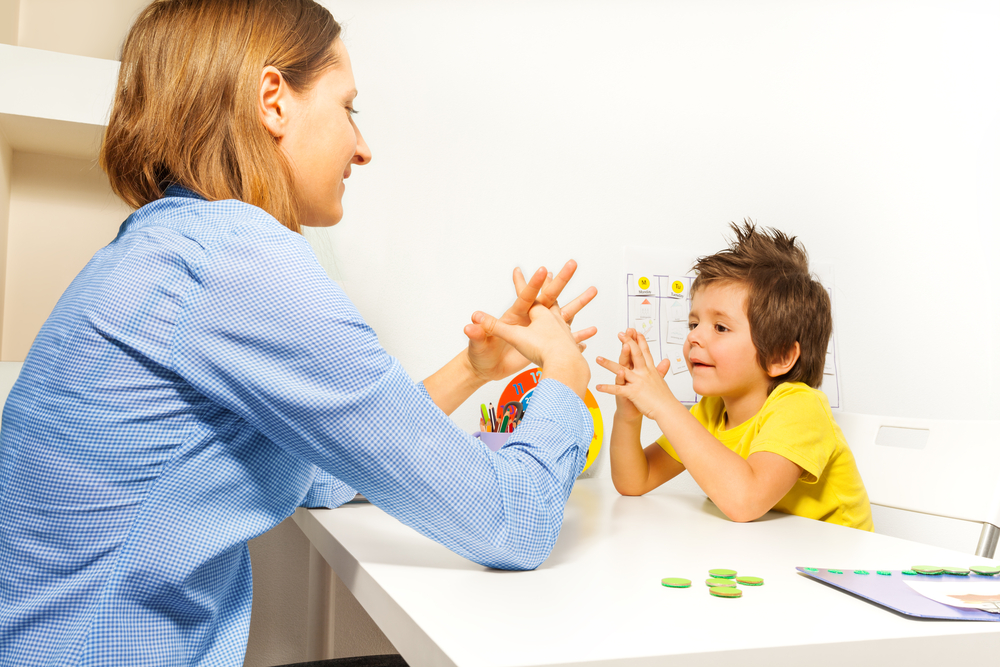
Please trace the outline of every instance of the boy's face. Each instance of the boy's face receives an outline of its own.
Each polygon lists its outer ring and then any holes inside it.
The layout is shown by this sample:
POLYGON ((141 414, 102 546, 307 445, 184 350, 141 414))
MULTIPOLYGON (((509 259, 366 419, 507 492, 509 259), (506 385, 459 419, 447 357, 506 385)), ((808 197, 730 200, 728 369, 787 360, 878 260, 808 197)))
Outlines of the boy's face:
POLYGON ((746 311, 747 289, 739 283, 712 283, 699 289, 693 294, 689 322, 689 333, 684 344, 683 353, 692 377, 695 392, 703 396, 720 396, 728 402, 762 392, 765 398, 770 377, 758 363, 746 311))

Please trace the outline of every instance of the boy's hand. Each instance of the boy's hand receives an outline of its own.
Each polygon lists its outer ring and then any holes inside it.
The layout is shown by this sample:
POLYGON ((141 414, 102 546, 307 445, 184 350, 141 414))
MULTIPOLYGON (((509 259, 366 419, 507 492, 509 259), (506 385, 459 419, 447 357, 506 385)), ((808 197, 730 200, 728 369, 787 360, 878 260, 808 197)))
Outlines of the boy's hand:
MULTIPOLYGON (((630 421, 635 421, 642 419, 642 414, 629 399, 622 395, 616 395, 616 409, 615 418, 630 421)), ((620 356, 618 364, 622 369, 633 369, 631 350, 628 344, 629 339, 634 340, 636 334, 635 330, 630 328, 624 332, 619 332, 618 337, 622 344, 620 356)), ((616 373, 615 385, 625 386, 624 370, 616 373)))
POLYGON ((624 418, 630 418, 629 407, 645 417, 655 420, 657 411, 667 404, 677 401, 663 378, 669 368, 669 359, 663 359, 658 365, 653 362, 645 337, 631 330, 618 335, 624 346, 618 364, 602 357, 597 357, 596 362, 604 368, 616 374, 616 383, 612 385, 597 385, 596 389, 601 392, 616 395, 618 410, 625 410, 624 418))

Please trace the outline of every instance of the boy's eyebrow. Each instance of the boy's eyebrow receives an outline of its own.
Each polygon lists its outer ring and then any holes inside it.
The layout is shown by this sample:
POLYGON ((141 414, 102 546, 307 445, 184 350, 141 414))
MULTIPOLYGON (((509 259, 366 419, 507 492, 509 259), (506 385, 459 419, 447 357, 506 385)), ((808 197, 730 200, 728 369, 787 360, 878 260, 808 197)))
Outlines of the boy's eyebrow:
MULTIPOLYGON (((732 318, 727 311, 724 311, 713 308, 707 310, 705 314, 710 315, 721 316, 727 318, 732 318)), ((700 312, 693 309, 689 312, 689 316, 697 314, 700 312)))

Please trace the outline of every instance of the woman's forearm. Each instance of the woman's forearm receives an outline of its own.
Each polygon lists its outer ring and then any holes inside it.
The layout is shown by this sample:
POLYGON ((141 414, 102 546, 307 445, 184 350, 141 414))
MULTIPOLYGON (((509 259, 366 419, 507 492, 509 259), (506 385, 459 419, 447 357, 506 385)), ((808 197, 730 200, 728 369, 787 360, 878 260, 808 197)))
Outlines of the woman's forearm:
POLYGON ((434 402, 444 413, 449 415, 473 394, 478 389, 485 384, 485 380, 478 377, 472 369, 467 350, 463 350, 436 372, 424 380, 424 387, 434 402))

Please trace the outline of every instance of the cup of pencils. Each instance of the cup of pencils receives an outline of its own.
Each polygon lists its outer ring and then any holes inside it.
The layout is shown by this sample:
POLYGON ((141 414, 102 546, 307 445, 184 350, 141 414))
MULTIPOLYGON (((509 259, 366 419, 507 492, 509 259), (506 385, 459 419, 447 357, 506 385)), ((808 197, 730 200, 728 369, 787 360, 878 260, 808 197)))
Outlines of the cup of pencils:
POLYGON ((503 446, 523 416, 523 407, 520 401, 512 401, 495 409, 491 402, 488 408, 485 404, 481 405, 480 431, 473 434, 484 442, 490 450, 497 451, 503 446))

